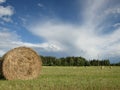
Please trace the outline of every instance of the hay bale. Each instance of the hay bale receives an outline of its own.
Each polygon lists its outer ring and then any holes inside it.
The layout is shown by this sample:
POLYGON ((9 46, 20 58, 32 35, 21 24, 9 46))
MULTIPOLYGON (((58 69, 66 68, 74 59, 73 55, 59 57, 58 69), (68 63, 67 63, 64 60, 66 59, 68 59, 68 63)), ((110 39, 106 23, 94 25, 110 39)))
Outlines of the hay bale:
POLYGON ((3 56, 2 69, 2 73, 4 77, 8 80, 18 80, 16 79, 25 80, 32 79, 38 77, 40 73, 42 64, 40 57, 35 51, 30 48, 26 47, 19 47, 14 49, 13 49, 9 51, 3 56))

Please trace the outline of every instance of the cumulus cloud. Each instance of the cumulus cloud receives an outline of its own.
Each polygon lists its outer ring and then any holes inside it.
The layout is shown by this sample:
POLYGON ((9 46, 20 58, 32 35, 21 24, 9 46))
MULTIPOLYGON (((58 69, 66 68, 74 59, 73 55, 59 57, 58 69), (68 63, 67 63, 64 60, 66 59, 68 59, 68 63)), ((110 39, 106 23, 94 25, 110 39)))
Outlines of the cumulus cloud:
MULTIPOLYGON (((35 22, 31 24, 27 27, 29 31, 33 33, 33 34, 43 38, 47 41, 45 42, 54 42, 55 45, 59 47, 60 47, 61 51, 65 52, 64 53, 64 54, 69 55, 80 56, 80 55, 85 57, 88 59, 98 58, 102 59, 117 56, 119 56, 120 52, 120 38, 119 36, 120 32, 120 28, 115 29, 112 33, 108 33, 100 34, 104 32, 104 28, 106 27, 103 22, 105 22, 104 19, 107 18, 108 14, 104 13, 104 9, 105 10, 109 9, 105 7, 107 3, 108 4, 112 4, 108 2, 110 1, 100 0, 86 0, 88 1, 84 6, 83 15, 84 21, 82 25, 74 25, 69 23, 65 23, 61 21, 55 20, 47 20, 43 22, 35 22), (101 25, 101 27, 98 26, 101 25)), ((118 9, 117 12, 119 11, 118 9)), ((106 23, 108 23, 107 21, 106 23)), ((59 51, 58 52, 59 54, 59 51)))
POLYGON ((12 16, 14 12, 13 13, 13 8, 11 6, 3 7, 5 6, 0 6, 0 17, 7 16, 12 16))
POLYGON ((0 4, 6 2, 6 0, 0 0, 0 4))
MULTIPOLYGON (((14 10, 12 6, 4 6, 0 5, 0 19, 1 19, 6 22, 11 22, 12 20, 11 21, 11 17, 14 13, 14 10)), ((3 3, 1 2, 5 2, 5 0, 1 0, 0 2, 3 3)))

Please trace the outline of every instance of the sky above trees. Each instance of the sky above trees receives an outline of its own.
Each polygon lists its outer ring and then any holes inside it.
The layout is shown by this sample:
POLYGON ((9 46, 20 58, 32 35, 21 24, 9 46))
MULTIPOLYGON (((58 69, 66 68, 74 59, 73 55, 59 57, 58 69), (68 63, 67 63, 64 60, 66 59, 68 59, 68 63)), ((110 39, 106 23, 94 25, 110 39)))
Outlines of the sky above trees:
POLYGON ((98 58, 101 59, 109 59, 114 62, 119 61, 120 61, 120 18, 120 0, 0 0, 0 55, 2 56, 4 53, 12 48, 20 46, 26 46, 34 48, 39 54, 47 56, 54 56, 58 57, 71 56, 82 56, 88 59, 98 58))

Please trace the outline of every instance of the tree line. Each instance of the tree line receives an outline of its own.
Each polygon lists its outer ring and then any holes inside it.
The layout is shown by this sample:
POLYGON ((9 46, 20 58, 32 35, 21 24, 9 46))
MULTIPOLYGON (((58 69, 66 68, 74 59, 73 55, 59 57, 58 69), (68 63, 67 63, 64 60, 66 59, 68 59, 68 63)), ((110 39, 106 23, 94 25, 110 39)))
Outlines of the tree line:
MULTIPOLYGON (((109 60, 110 59, 101 60, 95 59, 91 60, 87 60, 83 57, 73 57, 75 56, 71 57, 66 57, 58 58, 51 56, 39 56, 41 57, 43 66, 120 66, 120 62, 116 63, 112 63, 112 65, 109 60)), ((1 56, 0 59, 1 61, 1 56)))
POLYGON ((83 57, 66 57, 58 58, 50 56, 41 56, 42 62, 44 66, 108 66, 113 65, 120 66, 120 63, 114 64, 110 64, 110 63, 109 59, 101 60, 97 60, 95 59, 91 60, 87 60, 83 57))

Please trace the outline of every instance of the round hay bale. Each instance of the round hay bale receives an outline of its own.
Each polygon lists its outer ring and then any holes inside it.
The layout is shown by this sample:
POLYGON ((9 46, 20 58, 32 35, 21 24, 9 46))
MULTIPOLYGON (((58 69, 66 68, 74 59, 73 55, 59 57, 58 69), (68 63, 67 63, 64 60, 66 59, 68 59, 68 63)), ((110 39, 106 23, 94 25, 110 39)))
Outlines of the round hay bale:
POLYGON ((35 51, 30 48, 26 47, 20 47, 13 49, 7 52, 3 57, 2 69, 2 73, 5 78, 5 79, 10 80, 18 80, 16 79, 25 80, 32 79, 38 77, 40 73, 42 64, 40 57, 35 51))

